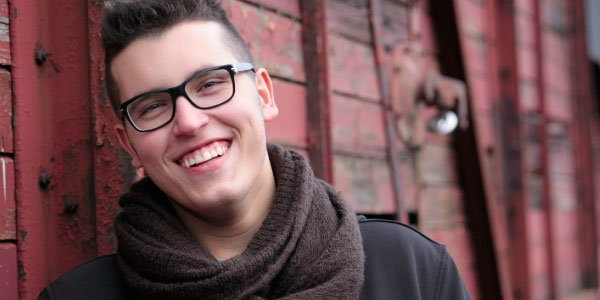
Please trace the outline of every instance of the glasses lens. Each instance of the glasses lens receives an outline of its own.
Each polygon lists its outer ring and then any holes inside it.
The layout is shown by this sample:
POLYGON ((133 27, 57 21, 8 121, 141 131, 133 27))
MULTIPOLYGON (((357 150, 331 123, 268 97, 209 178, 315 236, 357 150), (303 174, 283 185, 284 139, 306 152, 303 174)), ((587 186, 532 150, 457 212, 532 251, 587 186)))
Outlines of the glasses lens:
POLYGON ((130 117, 134 124, 141 130, 148 130, 156 128, 168 122, 172 115, 173 109, 173 105, 170 94, 165 92, 160 92, 156 93, 153 93, 137 99, 126 107, 130 117))
POLYGON ((185 88, 187 94, 190 98, 198 107, 205 108, 211 107, 222 103, 230 99, 233 94, 233 84, 229 71, 222 69, 218 69, 203 74, 193 79, 186 84, 185 88))

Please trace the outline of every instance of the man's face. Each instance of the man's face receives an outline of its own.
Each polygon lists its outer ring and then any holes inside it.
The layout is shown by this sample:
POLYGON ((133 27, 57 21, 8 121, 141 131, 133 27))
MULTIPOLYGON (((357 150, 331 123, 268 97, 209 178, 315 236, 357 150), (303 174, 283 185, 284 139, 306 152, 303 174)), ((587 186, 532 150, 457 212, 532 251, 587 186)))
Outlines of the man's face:
MULTIPOLYGON (((134 167, 143 167, 147 175, 175 202, 188 210, 201 215, 213 208, 225 205, 234 206, 241 200, 256 196, 271 170, 266 151, 266 139, 263 123, 277 116, 277 108, 273 100, 271 84, 268 74, 262 69, 255 74, 251 72, 235 74, 235 95, 229 102, 209 110, 201 110, 194 107, 183 97, 177 98, 175 117, 169 124, 151 132, 138 132, 127 122, 115 125, 119 139, 132 158, 134 167), (187 166, 185 162, 198 157, 212 156, 216 153, 225 152, 196 166, 187 166)), ((211 67, 239 62, 223 39, 224 30, 218 24, 210 22, 184 22, 173 27, 160 36, 136 40, 115 57, 112 64, 112 73, 120 91, 121 103, 144 92, 177 86, 196 72, 211 67)))

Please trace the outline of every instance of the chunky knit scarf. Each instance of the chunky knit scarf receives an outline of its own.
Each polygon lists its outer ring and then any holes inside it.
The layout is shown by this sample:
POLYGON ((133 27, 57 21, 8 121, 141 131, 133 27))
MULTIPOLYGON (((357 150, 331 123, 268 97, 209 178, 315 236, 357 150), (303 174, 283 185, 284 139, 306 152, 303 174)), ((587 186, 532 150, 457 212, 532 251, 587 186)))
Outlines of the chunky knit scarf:
POLYGON ((275 145, 268 145, 268 151, 276 180, 276 195, 269 214, 243 253, 223 262, 219 262, 202 246, 177 218, 166 196, 150 179, 146 178, 133 185, 130 193, 125 194, 120 200, 123 211, 117 217, 115 227, 118 240, 118 262, 125 291, 131 298, 146 299, 357 299, 363 281, 363 251, 360 235, 355 216, 337 191, 314 176, 303 156, 275 145))

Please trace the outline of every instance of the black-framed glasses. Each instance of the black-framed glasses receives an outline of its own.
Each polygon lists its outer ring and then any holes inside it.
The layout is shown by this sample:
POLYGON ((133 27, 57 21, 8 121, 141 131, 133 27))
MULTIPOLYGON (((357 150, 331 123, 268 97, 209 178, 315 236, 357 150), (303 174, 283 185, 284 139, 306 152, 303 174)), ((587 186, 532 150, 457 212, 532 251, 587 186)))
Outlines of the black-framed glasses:
POLYGON ((178 86, 166 89, 147 92, 134 97, 124 102, 120 106, 120 111, 137 131, 144 132, 155 130, 164 126, 174 119, 176 108, 176 99, 181 96, 188 100, 194 107, 205 110, 214 108, 223 104, 232 99, 235 93, 235 82, 234 78, 235 74, 251 70, 254 71, 253 64, 245 62, 231 64, 213 67, 201 71, 193 75, 178 86))

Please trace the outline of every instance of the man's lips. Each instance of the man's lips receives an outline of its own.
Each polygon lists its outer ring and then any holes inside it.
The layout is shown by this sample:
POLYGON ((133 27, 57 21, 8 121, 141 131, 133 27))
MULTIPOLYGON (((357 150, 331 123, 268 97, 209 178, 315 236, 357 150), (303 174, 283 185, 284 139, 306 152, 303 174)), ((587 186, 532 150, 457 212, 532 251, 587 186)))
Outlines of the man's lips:
POLYGON ((229 148, 231 143, 230 141, 222 140, 211 142, 199 148, 189 152, 176 162, 183 167, 187 168, 195 166, 204 163, 213 159, 220 156, 224 155, 229 148))

